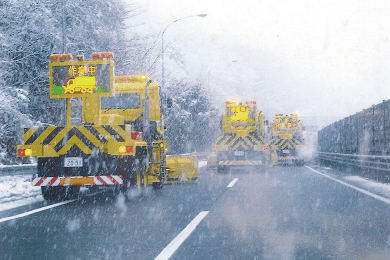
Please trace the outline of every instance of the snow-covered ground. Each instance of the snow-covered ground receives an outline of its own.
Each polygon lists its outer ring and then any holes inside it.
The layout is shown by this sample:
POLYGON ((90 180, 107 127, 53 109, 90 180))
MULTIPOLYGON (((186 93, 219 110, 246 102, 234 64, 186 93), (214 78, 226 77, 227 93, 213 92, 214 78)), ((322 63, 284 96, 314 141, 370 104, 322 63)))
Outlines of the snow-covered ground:
POLYGON ((21 206, 44 200, 42 196, 40 187, 35 187, 31 185, 31 175, 13 175, 11 176, 0 176, 0 211, 2 211, 21 206))
POLYGON ((359 176, 345 176, 347 177, 343 177, 343 180, 351 184, 359 187, 378 195, 388 198, 390 198, 390 184, 386 183, 381 183, 366 179, 359 176))

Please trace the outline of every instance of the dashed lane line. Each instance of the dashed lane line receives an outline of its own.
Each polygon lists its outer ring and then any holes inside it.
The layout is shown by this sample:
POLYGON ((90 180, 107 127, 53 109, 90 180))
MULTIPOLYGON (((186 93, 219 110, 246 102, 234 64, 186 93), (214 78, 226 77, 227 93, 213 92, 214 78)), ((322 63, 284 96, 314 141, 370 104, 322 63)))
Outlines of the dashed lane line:
POLYGON ((173 254, 180 246, 189 236, 195 229, 196 227, 203 219, 209 212, 210 211, 201 211, 183 230, 183 231, 174 238, 171 243, 167 245, 167 247, 154 259, 157 260, 166 260, 170 258, 173 254))
POLYGON ((341 184, 356 190, 362 193, 388 204, 390 204, 390 199, 388 199, 370 192, 366 190, 362 189, 350 184, 332 177, 323 173, 320 172, 308 166, 304 166, 307 168, 318 174, 335 181, 341 184))
POLYGON ((238 178, 234 178, 236 179, 233 179, 227 187, 229 188, 233 187, 233 186, 238 180, 238 178))
POLYGON ((67 201, 66 201, 54 204, 40 208, 30 211, 13 216, 8 217, 0 219, 0 223, 3 222, 19 218, 27 216, 35 213, 49 209, 63 205, 70 203, 76 200, 69 200, 67 201))

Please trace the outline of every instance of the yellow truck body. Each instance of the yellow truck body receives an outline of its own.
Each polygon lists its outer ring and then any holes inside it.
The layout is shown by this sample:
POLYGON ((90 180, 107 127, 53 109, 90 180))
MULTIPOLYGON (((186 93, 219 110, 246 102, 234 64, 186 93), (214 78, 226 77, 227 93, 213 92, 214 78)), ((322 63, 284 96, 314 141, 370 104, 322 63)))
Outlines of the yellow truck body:
POLYGON ((263 113, 257 110, 256 102, 254 101, 244 103, 232 100, 225 102, 225 110, 222 116, 222 135, 217 137, 215 144, 213 146, 213 153, 208 156, 208 168, 217 168, 219 172, 225 172, 232 168, 257 168, 264 169, 266 162, 266 158, 268 147, 265 138, 265 129, 263 113))
POLYGON ((271 150, 272 162, 273 165, 304 165, 304 159, 300 156, 299 152, 304 144, 304 140, 302 134, 303 130, 301 121, 298 118, 298 114, 285 115, 281 114, 276 114, 275 119, 271 123, 271 140, 269 146, 271 150))
MULTIPOLYGON (((19 156, 35 156, 38 160, 38 176, 33 178, 33 185, 41 187, 43 196, 48 200, 52 200, 66 197, 77 192, 81 186, 93 188, 114 187, 114 192, 125 191, 132 187, 152 186, 157 189, 162 187, 164 183, 171 183, 177 181, 195 181, 198 177, 197 157, 171 158, 167 160, 166 154, 167 150, 164 131, 165 127, 161 105, 162 101, 157 83, 142 75, 137 76, 115 76, 115 95, 108 96, 89 95, 82 97, 82 123, 74 126, 71 119, 71 102, 68 98, 67 121, 66 126, 42 126, 25 129, 24 138, 24 144, 17 146, 19 156)), ((92 77, 76 77, 72 85, 84 87, 95 85, 92 77)))

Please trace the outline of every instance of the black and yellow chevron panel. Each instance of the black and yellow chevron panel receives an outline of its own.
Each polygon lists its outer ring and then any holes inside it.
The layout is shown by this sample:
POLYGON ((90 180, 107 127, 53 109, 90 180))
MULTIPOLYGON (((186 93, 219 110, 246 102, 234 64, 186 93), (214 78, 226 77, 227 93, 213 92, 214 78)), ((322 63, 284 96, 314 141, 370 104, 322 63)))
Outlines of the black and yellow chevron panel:
POLYGON ((302 140, 294 138, 292 139, 272 139, 269 145, 270 147, 274 147, 275 146, 279 148, 277 149, 294 149, 297 147, 295 146, 301 145, 303 144, 303 140, 302 140))
POLYGON ((243 136, 235 135, 224 134, 223 136, 219 136, 216 140, 216 146, 227 146, 229 150, 253 150, 254 145, 263 145, 265 142, 264 137, 256 135, 258 134, 252 134, 243 136))
POLYGON ((25 129, 24 138, 24 146, 33 146, 34 156, 57 156, 66 154, 73 149, 80 150, 85 154, 92 154, 92 152, 97 150, 103 151, 105 148, 109 154, 116 154, 119 141, 120 142, 127 142, 131 140, 130 136, 126 134, 125 125, 112 126, 108 125, 88 125, 84 126, 76 126, 56 127, 52 126, 36 127, 25 129))

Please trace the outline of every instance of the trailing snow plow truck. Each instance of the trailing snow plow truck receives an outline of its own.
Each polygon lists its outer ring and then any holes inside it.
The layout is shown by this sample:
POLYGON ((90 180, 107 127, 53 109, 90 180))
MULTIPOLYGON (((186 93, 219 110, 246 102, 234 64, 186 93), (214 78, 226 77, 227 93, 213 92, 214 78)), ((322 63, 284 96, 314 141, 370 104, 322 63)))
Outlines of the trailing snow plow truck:
POLYGON ((304 145, 304 141, 302 133, 303 131, 301 122, 298 118, 298 114, 291 114, 290 116, 281 114, 276 114, 275 120, 271 121, 271 140, 269 144, 271 151, 272 164, 275 165, 298 165, 296 166, 304 165, 304 159, 300 156, 299 151, 302 147, 304 145))
POLYGON ((217 168, 218 172, 226 172, 233 168, 254 168, 264 170, 265 168, 268 149, 265 139, 265 129, 263 113, 258 111, 255 100, 244 104, 238 101, 232 100, 225 102, 225 110, 222 117, 222 135, 217 138, 213 148, 213 153, 208 156, 208 168, 217 168))
POLYGON ((77 56, 77 61, 73 60, 72 54, 51 54, 50 71, 50 98, 63 98, 67 99, 66 120, 65 126, 43 126, 33 127, 24 130, 24 144, 17 146, 18 156, 37 156, 37 175, 32 178, 32 185, 41 187, 43 197, 47 200, 59 200, 68 198, 79 191, 82 186, 94 191, 108 188, 115 193, 132 188, 140 188, 146 186, 152 186, 156 189, 162 188, 164 183, 194 180, 198 179, 198 159, 194 156, 176 159, 172 157, 168 160, 166 154, 167 150, 164 132, 165 128, 159 86, 145 75, 129 76, 114 76, 113 53, 92 53, 92 61, 85 61, 82 55, 77 56), (83 91, 83 88, 70 92, 65 90, 67 83, 75 79, 79 82, 83 82, 83 77, 94 77, 95 86, 88 86, 89 91, 83 91), (72 107, 71 98, 81 98, 81 123, 76 125, 72 124, 72 107))

